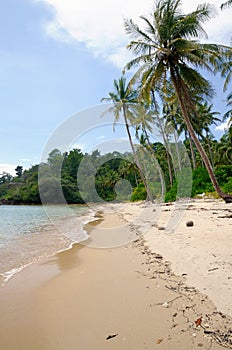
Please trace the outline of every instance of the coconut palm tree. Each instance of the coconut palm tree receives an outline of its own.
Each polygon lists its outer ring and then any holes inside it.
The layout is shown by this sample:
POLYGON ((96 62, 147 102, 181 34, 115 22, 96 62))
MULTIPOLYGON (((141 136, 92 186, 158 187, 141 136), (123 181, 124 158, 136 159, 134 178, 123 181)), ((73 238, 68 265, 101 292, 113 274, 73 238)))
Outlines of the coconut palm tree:
POLYGON ((232 125, 232 92, 229 94, 228 95, 226 100, 227 102, 226 106, 230 108, 225 114, 224 113, 223 120, 227 120, 228 118, 228 124, 229 126, 232 125))
POLYGON ((232 6, 232 0, 229 0, 224 3, 222 3, 220 7, 221 9, 222 10, 231 6, 232 6))
POLYGON ((140 142, 143 146, 147 147, 150 152, 151 156, 155 159, 157 166, 158 171, 161 182, 162 194, 164 194, 165 190, 165 186, 162 174, 162 171, 160 166, 155 156, 155 152, 152 143, 151 143, 149 134, 153 133, 152 132, 155 121, 159 116, 156 114, 154 117, 154 113, 150 111, 147 105, 147 108, 143 108, 143 109, 134 120, 136 128, 136 136, 139 140, 140 138, 140 142), (142 133, 139 139, 139 131, 141 129, 142 133))
POLYGON ((216 157, 217 163, 220 165, 231 165, 232 163, 232 129, 230 128, 221 138, 218 143, 217 146, 216 151, 217 149, 216 157))
POLYGON ((138 105, 137 92, 131 88, 131 84, 127 84, 125 76, 123 76, 118 80, 114 80, 114 92, 110 92, 108 97, 101 99, 101 103, 103 101, 113 102, 113 107, 108 109, 104 114, 110 112, 114 113, 114 127, 120 118, 121 114, 123 116, 128 137, 129 141, 134 157, 135 162, 137 166, 142 180, 146 189, 148 198, 151 202, 153 199, 150 191, 145 177, 143 173, 142 167, 134 146, 130 130, 130 125, 133 125, 133 121, 138 111, 139 106, 138 105))
POLYGON ((202 95, 209 95, 212 90, 210 83, 202 75, 198 70, 199 68, 208 70, 212 72, 222 64, 223 60, 227 58, 227 53, 232 51, 232 49, 223 45, 200 43, 198 40, 201 34, 206 34, 202 26, 203 23, 210 18, 211 12, 210 5, 204 4, 198 6, 196 10, 186 15, 182 13, 180 8, 181 0, 158 0, 151 18, 140 16, 146 26, 145 30, 142 29, 130 19, 125 20, 125 29, 127 34, 134 39, 127 45, 128 49, 132 51, 136 57, 127 64, 125 69, 130 69, 133 67, 140 66, 134 76, 134 81, 139 80, 142 82, 142 90, 147 91, 154 91, 157 86, 162 82, 170 80, 172 84, 177 97, 183 118, 189 133, 197 148, 203 160, 215 189, 221 198, 228 202, 232 202, 232 196, 223 192, 220 188, 217 181, 211 164, 207 155, 198 139, 190 119, 189 115, 193 114, 198 115, 195 106, 194 96, 202 95))

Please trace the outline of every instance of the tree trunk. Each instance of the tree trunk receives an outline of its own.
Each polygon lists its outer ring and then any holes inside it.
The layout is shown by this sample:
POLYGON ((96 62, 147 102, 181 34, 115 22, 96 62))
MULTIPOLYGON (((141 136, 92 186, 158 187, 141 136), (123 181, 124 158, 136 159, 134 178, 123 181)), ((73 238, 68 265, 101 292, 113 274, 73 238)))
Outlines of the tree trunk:
MULTIPOLYGON (((173 185, 173 178, 171 164, 170 159, 170 155, 168 151, 168 142, 167 142, 165 134, 164 129, 160 120, 159 116, 157 114, 157 117, 160 129, 163 139, 165 147, 167 160, 169 173, 169 177, 171 188, 173 185)), ((156 102, 154 92, 152 89, 152 99, 155 106, 156 106, 156 102)))
POLYGON ((212 149, 210 144, 210 140, 208 132, 206 132, 206 138, 209 152, 210 158, 210 159, 212 166, 213 170, 215 168, 213 156, 212 149))
POLYGON ((127 134, 128 134, 129 141, 131 146, 135 161, 136 164, 139 170, 140 175, 146 189, 147 194, 148 198, 152 203, 153 201, 153 199, 149 188, 145 177, 143 173, 141 165, 137 156, 136 151, 133 144, 131 136, 127 119, 126 112, 126 108, 124 103, 123 106, 123 114, 125 122, 127 134))
POLYGON ((165 187, 164 180, 162 175, 162 171, 157 159, 156 159, 154 150, 150 142, 150 141, 149 137, 145 128, 144 129, 145 137, 146 137, 150 151, 151 151, 154 157, 157 162, 158 166, 158 171, 160 178, 161 182, 162 194, 163 196, 165 192, 165 187))
POLYGON ((188 132, 189 136, 189 140, 191 153, 192 161, 193 168, 195 171, 196 167, 196 159, 194 151, 192 139, 189 133, 188 132))
POLYGON ((177 156, 178 166, 179 171, 182 171, 182 169, 180 155, 178 145, 178 137, 176 129, 174 127, 174 131, 173 131, 175 143, 176 151, 177 156))
POLYGON ((188 90, 185 84, 179 74, 177 70, 172 67, 170 70, 171 76, 180 106, 184 120, 185 122, 190 136, 194 142, 203 160, 215 190, 222 199, 227 203, 232 203, 232 195, 224 193, 219 186, 210 162, 207 155, 202 146, 196 135, 188 116, 188 110, 190 106, 194 110, 188 90), (188 103, 188 108, 187 106, 188 103))

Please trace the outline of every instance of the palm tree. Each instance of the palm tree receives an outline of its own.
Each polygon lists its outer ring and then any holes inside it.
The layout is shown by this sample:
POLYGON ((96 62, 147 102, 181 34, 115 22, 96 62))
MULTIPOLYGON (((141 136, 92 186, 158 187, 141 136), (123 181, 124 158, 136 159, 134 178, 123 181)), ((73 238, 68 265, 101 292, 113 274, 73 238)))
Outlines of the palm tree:
MULTIPOLYGON (((155 156, 155 152, 152 144, 151 143, 149 135, 152 131, 152 126, 155 122, 155 118, 153 114, 148 108, 143 108, 140 113, 139 113, 135 119, 136 133, 136 137, 139 138, 139 136, 138 132, 141 127, 142 133, 140 139, 140 143, 146 147, 147 147, 151 154, 151 155, 155 160, 157 165, 159 176, 161 181, 162 195, 164 194, 165 190, 165 186, 162 174, 162 171, 160 166, 155 156)), ((158 114, 156 114, 156 117, 159 118, 158 114)), ((146 106, 146 103, 143 104, 146 106)), ((172 176, 171 179, 172 181, 172 176)))
POLYGON ((232 92, 228 94, 227 98, 226 102, 227 100, 227 102, 226 106, 231 108, 224 114, 223 119, 224 120, 228 119, 229 120, 228 123, 229 127, 232 123, 232 107, 231 109, 232 103, 232 92))
POLYGON ((148 198, 151 202, 153 199, 150 191, 145 177, 143 173, 141 164, 137 155, 135 147, 133 143, 131 134, 130 129, 130 124, 133 124, 133 120, 135 116, 138 111, 138 105, 137 92, 131 88, 131 85, 126 83, 126 79, 124 75, 118 80, 114 80, 114 87, 115 91, 109 93, 109 97, 101 99, 101 103, 103 101, 113 102, 114 106, 105 112, 114 112, 114 127, 117 122, 122 114, 124 119, 126 129, 129 141, 134 157, 135 162, 137 166, 142 180, 146 189, 148 198))
POLYGON ((182 115, 188 131, 198 150, 203 160, 215 189, 221 198, 228 202, 232 202, 232 196, 223 192, 220 188, 207 155, 198 139, 190 119, 189 115, 193 114, 198 115, 195 106, 194 96, 205 95, 209 96, 212 90, 210 84, 197 69, 200 68, 213 72, 216 66, 218 68, 227 57, 232 48, 221 45, 201 43, 197 40, 202 33, 206 35, 202 26, 203 22, 210 18, 211 10, 207 4, 199 5, 195 11, 185 15, 181 13, 180 6, 180 0, 159 0, 150 19, 143 16, 140 17, 146 25, 146 31, 142 30, 131 20, 125 20, 125 31, 134 38, 127 47, 137 56, 126 65, 126 70, 139 65, 139 69, 134 76, 134 80, 142 80, 142 90, 147 91, 153 91, 162 81, 163 85, 167 80, 171 81, 178 100, 182 115))
POLYGON ((232 163, 232 127, 230 127, 224 134, 219 141, 216 146, 216 159, 217 165, 231 165, 232 163))
POLYGON ((232 0, 229 0, 224 3, 222 3, 220 7, 221 9, 222 10, 231 6, 232 6, 232 0))
POLYGON ((214 163, 213 154, 211 146, 211 142, 213 138, 213 135, 211 131, 210 127, 212 124, 216 124, 216 123, 221 120, 215 116, 221 114, 218 112, 213 112, 212 109, 213 105, 211 103, 210 105, 206 102, 202 103, 198 103, 196 107, 198 112, 198 114, 201 118, 201 119, 198 124, 200 129, 201 137, 201 142, 206 140, 206 146, 204 149, 208 148, 208 153, 210 160, 211 163, 214 169, 214 163), (205 133, 205 135, 203 135, 203 130, 205 133))

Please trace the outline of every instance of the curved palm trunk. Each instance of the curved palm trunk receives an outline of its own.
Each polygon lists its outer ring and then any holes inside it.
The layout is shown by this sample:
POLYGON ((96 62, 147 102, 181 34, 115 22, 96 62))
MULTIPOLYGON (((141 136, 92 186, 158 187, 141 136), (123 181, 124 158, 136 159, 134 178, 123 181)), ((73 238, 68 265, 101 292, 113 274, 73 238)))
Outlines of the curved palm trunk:
POLYGON ((208 132, 206 132, 206 138, 209 152, 211 164, 212 164, 213 170, 215 167, 213 155, 212 148, 210 144, 210 140, 208 132))
POLYGON ((137 156, 136 151, 133 144, 130 132, 127 118, 126 113, 125 103, 124 105, 123 103, 123 114, 125 122, 127 132, 129 140, 132 150, 134 156, 135 162, 139 170, 140 175, 146 189, 147 194, 148 198, 152 203, 153 201, 153 199, 150 191, 146 180, 143 173, 141 165, 137 156))
POLYGON ((186 101, 191 107, 191 100, 187 88, 179 75, 178 71, 171 67, 170 71, 173 84, 175 89, 182 113, 185 122, 190 136, 194 142, 202 158, 208 172, 213 185, 215 190, 222 199, 227 203, 232 203, 232 195, 227 194, 223 192, 219 186, 210 162, 207 155, 202 147, 200 142, 197 137, 188 116, 188 111, 186 105, 186 101))

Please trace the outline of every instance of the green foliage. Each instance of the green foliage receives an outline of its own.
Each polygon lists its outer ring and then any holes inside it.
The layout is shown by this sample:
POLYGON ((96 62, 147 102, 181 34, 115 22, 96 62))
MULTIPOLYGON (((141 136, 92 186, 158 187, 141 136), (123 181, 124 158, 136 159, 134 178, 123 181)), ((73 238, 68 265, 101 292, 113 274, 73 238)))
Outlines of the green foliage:
POLYGON ((16 175, 19 179, 22 175, 23 173, 23 167, 19 165, 15 168, 16 175))
POLYGON ((232 193, 232 178, 230 178, 227 183, 223 186, 224 191, 227 193, 232 193))
POLYGON ((147 194, 144 184, 140 183, 133 191, 131 197, 131 201, 133 202, 135 201, 146 200, 147 196, 147 194))
POLYGON ((172 202, 176 200, 177 194, 177 181, 175 180, 172 187, 169 191, 166 192, 165 197, 165 202, 172 202))
MULTIPOLYGON (((78 203, 82 204, 87 201, 94 202, 107 201, 138 201, 147 199, 147 193, 144 185, 141 180, 138 169, 133 161, 133 155, 129 153, 122 154, 115 152, 101 155, 98 150, 89 155, 87 154, 83 155, 80 150, 73 150, 68 153, 61 154, 57 149, 49 155, 48 163, 32 166, 29 170, 24 170, 20 177, 17 176, 13 178, 10 174, 4 173, 0 176, 0 201, 18 204, 22 203, 29 204, 41 204, 40 194, 43 193, 43 202, 52 203, 63 203, 65 199, 69 203, 78 203), (38 186, 38 173, 39 169, 43 175, 38 186), (57 190, 59 187, 61 190, 59 195, 57 190)), ((165 150, 162 144, 158 143, 153 145, 156 152, 156 157, 163 171, 167 190, 165 197, 165 202, 174 201, 178 198, 188 197, 191 192, 191 184, 192 186, 192 196, 202 193, 213 193, 213 188, 207 170, 203 167, 199 167, 192 172, 187 168, 177 173, 171 188, 167 176, 167 166, 165 150), (193 183, 191 180, 193 175, 193 183)), ((222 165, 216 167, 215 172, 218 181, 225 192, 232 193, 232 165, 222 165)), ((159 199, 162 195, 162 190, 159 177, 153 174, 147 183, 154 199, 159 199)), ((148 163, 146 168, 153 167, 153 163, 148 163)))
POLYGON ((170 183, 169 171, 168 166, 167 157, 167 153, 165 148, 163 144, 159 142, 157 142, 153 144, 153 148, 154 150, 155 156, 161 168, 164 178, 165 186, 168 190, 171 188, 170 183))
POLYGON ((208 173, 206 169, 204 168, 200 167, 193 171, 193 177, 192 192, 192 196, 206 192, 213 192, 214 190, 208 173))
POLYGON ((228 182, 232 177, 232 165, 220 165, 222 166, 218 166, 215 171, 215 174, 220 185, 222 185, 228 182))

